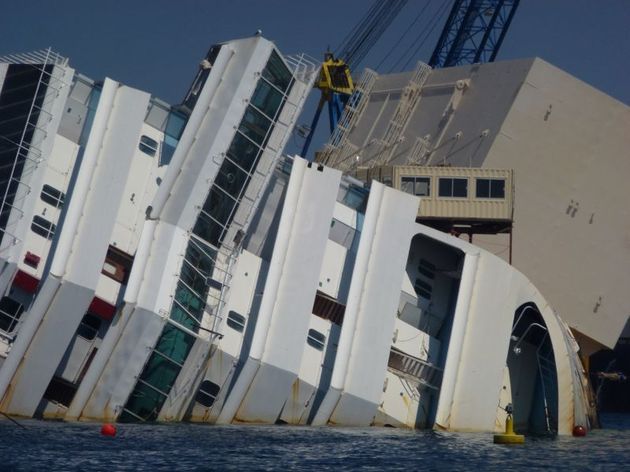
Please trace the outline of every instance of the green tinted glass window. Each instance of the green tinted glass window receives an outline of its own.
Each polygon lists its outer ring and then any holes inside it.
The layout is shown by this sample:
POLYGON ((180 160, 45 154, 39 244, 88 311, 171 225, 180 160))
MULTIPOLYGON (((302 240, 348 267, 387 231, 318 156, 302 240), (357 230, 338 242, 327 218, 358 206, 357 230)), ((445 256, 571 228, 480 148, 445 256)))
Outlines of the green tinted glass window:
POLYGON ((206 282, 206 277, 194 268, 188 264, 184 262, 181 269, 180 278, 184 283, 193 289, 193 290, 201 295, 203 295, 206 290, 207 283, 206 282))
POLYGON ((242 191, 247 184, 250 177, 246 174, 233 163, 229 160, 225 159, 222 164, 215 181, 215 185, 217 185, 224 190, 230 195, 236 199, 239 199, 242 191))
POLYGON ((264 146, 267 134, 271 126, 272 122, 261 113, 249 105, 246 110, 240 125, 239 130, 253 141, 261 146, 264 146))
POLYGON ((279 55, 274 51, 272 51, 270 58, 265 68, 262 73, 263 77, 283 91, 286 91, 290 84, 292 77, 291 73, 279 55))
POLYGON ((201 318, 202 313, 205 307, 205 301, 200 298, 200 294, 194 292, 189 288, 180 282, 178 282, 177 288, 175 294, 175 300, 192 315, 199 321, 201 318))
POLYGON ((173 303, 170 314, 170 319, 176 322, 190 330, 194 332, 198 332, 199 323, 192 315, 188 313, 186 309, 176 303, 173 303))
MULTIPOLYGON (((157 417, 166 397, 145 384, 138 382, 131 394, 124 409, 128 410, 145 421, 154 421, 157 417)), ((118 420, 120 422, 135 422, 139 420, 136 417, 123 411, 118 420)))
POLYGON ((163 354, 178 363, 183 364, 194 343, 195 339, 194 337, 169 323, 168 322, 165 326, 161 336, 156 345, 155 350, 163 354))
POLYGON ((193 229, 193 233, 202 239, 218 247, 219 240, 223 231, 223 227, 204 214, 200 213, 193 229))
POLYGON ((251 100, 251 103, 259 109, 266 115, 271 118, 274 119, 282 103, 283 97, 281 93, 267 82, 261 79, 258 83, 251 100))
POLYGON ((141 375, 140 379, 148 383, 157 389, 165 393, 169 393, 181 369, 180 366, 170 361, 161 355, 154 352, 147 363, 141 375))
POLYGON ((250 141, 241 134, 237 132, 235 135, 230 147, 227 152, 228 157, 249 173, 254 165, 257 158, 261 150, 259 147, 250 141))
POLYGON ((216 257, 216 251, 197 240, 191 240, 188 245, 186 252, 185 259, 195 268, 206 276, 211 276, 214 265, 213 259, 216 257))

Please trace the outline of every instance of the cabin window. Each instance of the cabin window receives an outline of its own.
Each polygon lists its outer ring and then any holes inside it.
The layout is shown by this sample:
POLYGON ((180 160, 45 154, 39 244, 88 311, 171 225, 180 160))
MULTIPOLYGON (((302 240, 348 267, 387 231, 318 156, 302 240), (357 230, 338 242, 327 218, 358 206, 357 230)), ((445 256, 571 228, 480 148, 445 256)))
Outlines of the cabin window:
POLYGON ((322 352, 325 346, 326 336, 318 331, 311 328, 308 332, 307 340, 307 344, 316 349, 322 352))
POLYGON ((290 84, 292 77, 291 73, 280 56, 273 50, 265 68, 262 72, 263 77, 282 91, 286 91, 290 84))
POLYGON ((196 397, 196 401, 202 405, 206 407, 211 407, 215 401, 216 397, 220 391, 220 387, 219 385, 208 380, 204 380, 201 384, 196 397))
POLYGON ((236 133, 230 147, 227 152, 227 156, 236 164, 249 174, 254 166, 261 149, 241 133, 236 133))
POLYGON ((428 283, 420 279, 416 279, 414 286, 416 293, 421 297, 427 300, 431 301, 432 291, 432 286, 428 283))
POLYGON ((272 124, 271 120, 265 116, 253 107, 249 106, 246 110, 243 118, 239 127, 239 131, 245 135, 258 145, 264 146, 267 134, 272 124))
POLYGON ((426 277, 430 279, 434 279, 435 277, 435 272, 436 270, 435 265, 424 259, 420 259, 419 265, 418 268, 419 273, 426 277))
POLYGON ((274 87, 265 80, 260 80, 252 96, 251 103, 268 117, 274 119, 282 103, 283 95, 274 87))
POLYGON ((101 273, 113 279, 122 284, 126 284, 127 282, 130 270, 133 263, 133 257, 110 245, 106 257, 101 273))
POLYGON ((23 305, 9 297, 5 296, 0 299, 0 330, 9 333, 14 331, 23 312, 23 305))
POLYGON ((336 242, 347 249, 351 248, 356 233, 355 229, 339 221, 339 220, 334 219, 331 221, 331 225, 328 238, 332 241, 336 242))
POLYGON ((243 332, 245 328, 246 318, 238 313, 234 311, 230 311, 227 318, 227 325, 238 332, 243 332))
POLYGON ((139 145, 139 149, 144 153, 152 157, 156 155, 158 148, 158 142, 155 140, 143 134, 140 139, 139 145))
POLYGON ((367 195, 366 191, 358 187, 349 186, 348 189, 343 198, 342 203, 350 208, 360 212, 364 210, 367 195))
POLYGON ((77 389, 77 386, 70 382, 58 376, 54 376, 51 380, 43 396, 47 400, 55 402, 67 407, 69 406, 72 401, 77 389))
POLYGON ((439 178, 439 197, 467 198, 468 194, 468 179, 464 178, 439 178))
POLYGON ((79 325, 77 329, 77 335, 87 340, 92 340, 96 337, 101 326, 102 320, 101 318, 88 312, 84 316, 79 325))
POLYGON ((43 201, 57 208, 61 208, 63 206, 65 198, 65 194, 59 190, 49 185, 44 184, 42 190, 40 197, 43 201))
POLYGON ((42 217, 37 215, 33 218, 31 226, 31 230, 37 234, 47 239, 52 239, 56 229, 56 225, 42 217))
POLYGON ((476 197, 478 198, 505 199, 505 179, 476 179, 476 197))
POLYGON ((186 123, 186 118, 174 112, 170 112, 169 115, 160 152, 159 162, 159 166, 168 165, 172 158, 186 123))
POLYGON ((401 190, 405 192, 413 195, 422 196, 430 196, 430 185, 431 177, 401 177, 401 190))

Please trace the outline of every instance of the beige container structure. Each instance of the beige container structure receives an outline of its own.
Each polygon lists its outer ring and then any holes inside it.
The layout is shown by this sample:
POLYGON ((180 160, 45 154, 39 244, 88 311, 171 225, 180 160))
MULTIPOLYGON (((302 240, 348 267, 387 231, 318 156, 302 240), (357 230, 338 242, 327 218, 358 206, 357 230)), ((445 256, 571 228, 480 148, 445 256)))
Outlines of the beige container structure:
POLYGON ((514 186, 513 171, 508 169, 472 168, 432 166, 383 166, 370 169, 360 167, 357 171, 357 177, 364 181, 376 180, 399 190, 414 194, 421 198, 417 216, 421 219, 444 218, 455 220, 486 220, 511 222, 513 213, 513 193, 514 186), (460 190, 465 186, 465 196, 454 191, 453 186, 456 179, 460 190), (494 189, 495 193, 490 192, 494 189))

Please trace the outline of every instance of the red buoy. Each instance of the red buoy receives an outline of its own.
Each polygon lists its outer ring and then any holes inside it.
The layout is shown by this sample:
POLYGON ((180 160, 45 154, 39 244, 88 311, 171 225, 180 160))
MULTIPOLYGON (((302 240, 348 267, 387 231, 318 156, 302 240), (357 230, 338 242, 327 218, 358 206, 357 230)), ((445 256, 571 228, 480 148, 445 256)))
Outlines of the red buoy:
POLYGON ((578 437, 582 437, 586 436, 586 429, 582 426, 580 425, 576 425, 573 429, 573 436, 578 437))
POLYGON ((105 436, 115 437, 116 433, 116 429, 115 425, 107 423, 102 425, 101 430, 101 434, 105 436))

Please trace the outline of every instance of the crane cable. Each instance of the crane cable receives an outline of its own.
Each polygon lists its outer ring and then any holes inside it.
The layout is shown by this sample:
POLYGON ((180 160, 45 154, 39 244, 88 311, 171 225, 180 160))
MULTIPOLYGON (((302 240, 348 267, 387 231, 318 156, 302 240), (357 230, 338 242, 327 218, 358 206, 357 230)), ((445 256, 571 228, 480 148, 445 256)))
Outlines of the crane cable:
POLYGON ((427 9, 431 4, 434 0, 428 0, 420 11, 404 32, 399 38, 389 51, 385 54, 379 63, 376 67, 377 71, 381 66, 391 55, 396 49, 412 28, 419 20, 427 9))
POLYGON ((345 61, 351 69, 362 61, 367 54, 400 11, 406 4, 408 0, 376 0, 370 8, 365 16, 353 30, 349 36, 338 50, 341 50, 339 57, 345 61))
POLYGON ((359 64, 386 30, 407 2, 407 0, 401 0, 393 7, 387 11, 385 15, 379 19, 373 30, 374 32, 370 38, 370 41, 365 43, 360 51, 355 54, 351 61, 351 68, 359 64))
POLYGON ((369 9, 363 17, 346 35, 340 44, 335 50, 334 53, 335 57, 338 57, 343 49, 345 48, 350 41, 357 33, 360 29, 365 27, 363 25, 367 23, 370 18, 374 15, 380 3, 378 0, 373 3, 369 9))
POLYGON ((449 9, 451 2, 444 2, 440 8, 435 12, 433 16, 427 24, 428 30, 421 30, 415 40, 411 43, 407 49, 391 67, 388 72, 389 73, 393 72, 415 45, 416 47, 412 54, 402 68, 404 70, 417 54, 421 48, 425 43, 435 28, 449 9), (424 38, 420 38, 424 35, 424 38))

